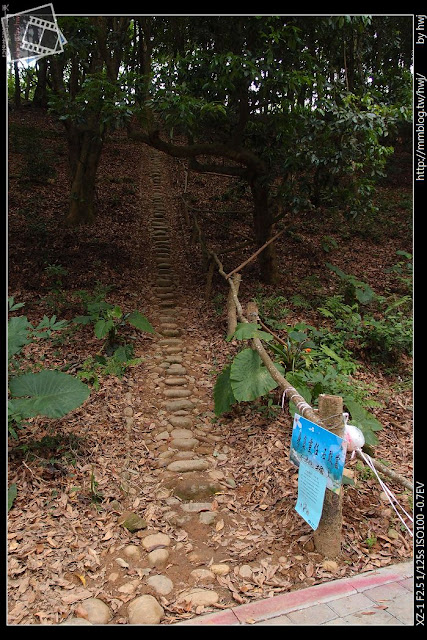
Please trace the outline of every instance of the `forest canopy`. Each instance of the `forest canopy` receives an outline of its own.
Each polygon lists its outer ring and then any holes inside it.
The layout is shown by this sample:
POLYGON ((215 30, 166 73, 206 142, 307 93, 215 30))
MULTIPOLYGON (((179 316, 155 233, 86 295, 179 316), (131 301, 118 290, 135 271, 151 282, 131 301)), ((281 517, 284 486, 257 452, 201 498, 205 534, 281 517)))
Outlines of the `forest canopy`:
MULTIPOLYGON (((9 70, 9 96, 18 105, 22 95, 54 113, 63 123, 68 142, 70 169, 70 203, 66 222, 71 225, 93 222, 96 216, 95 189, 97 171, 105 137, 117 127, 126 127, 130 137, 176 157, 187 159, 191 169, 237 176, 250 190, 253 203, 252 225, 256 247, 261 247, 275 234, 275 227, 286 214, 339 205, 349 216, 356 217, 361 211, 374 210, 372 195, 376 180, 383 175, 385 164, 399 135, 408 135, 411 113, 412 18, 408 16, 205 16, 59 17, 59 25, 68 41, 63 53, 40 59, 35 67, 9 70)), ((274 282, 277 277, 275 246, 272 242, 259 256, 261 276, 265 282, 274 282)))

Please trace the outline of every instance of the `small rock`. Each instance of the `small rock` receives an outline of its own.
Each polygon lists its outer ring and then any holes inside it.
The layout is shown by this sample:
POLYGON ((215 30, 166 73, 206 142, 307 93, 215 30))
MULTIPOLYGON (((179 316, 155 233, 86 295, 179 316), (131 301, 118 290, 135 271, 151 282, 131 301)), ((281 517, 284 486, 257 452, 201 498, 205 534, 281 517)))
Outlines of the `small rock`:
POLYGON ((211 498, 216 493, 222 490, 222 486, 217 483, 210 481, 199 475, 192 474, 187 478, 183 478, 173 482, 173 486, 172 487, 174 495, 185 501, 202 501, 211 498))
POLYGON ((138 515, 132 512, 126 512, 119 518, 118 523, 123 526, 131 532, 138 531, 138 530, 147 528, 147 524, 145 520, 138 515))
POLYGON ((147 579, 147 584, 153 588, 159 595, 168 595, 173 589, 173 582, 166 576, 161 575, 152 576, 147 579))
POLYGON ((140 560, 141 556, 141 554, 139 548, 135 545, 127 545, 123 550, 124 555, 128 558, 134 561, 136 561, 140 560))
POLYGON ((87 614, 85 617, 90 623, 95 624, 105 624, 109 621, 111 617, 111 613, 109 607, 101 600, 97 598, 90 598, 83 601, 79 610, 84 609, 87 614))
POLYGON ((251 578, 253 573, 251 566, 246 564, 239 567, 239 575, 243 578, 247 579, 251 578))
POLYGON ((202 568, 198 568, 191 571, 190 575, 197 581, 203 581, 212 580, 215 578, 214 574, 210 571, 206 569, 202 568))
POLYGON ((210 606, 217 603, 219 599, 218 593, 213 590, 206 589, 200 588, 195 588, 184 592, 177 598, 177 602, 188 602, 195 606, 210 606))
POLYGON ((174 455, 174 460, 189 460, 194 459, 195 455, 196 455, 193 451, 189 450, 178 450, 174 455))
POLYGON ((182 388, 174 388, 170 389, 166 389, 164 392, 164 396, 168 398, 186 398, 191 396, 192 394, 191 390, 182 388))
POLYGON ((149 595, 142 595, 129 603, 128 608, 129 624, 159 624, 164 614, 164 610, 153 596, 149 595))
MULTIPOLYGON (((166 345, 170 346, 172 345, 176 346, 182 344, 182 340, 178 338, 164 338, 159 341, 159 344, 163 346, 166 345)), ((170 362, 172 361, 168 358, 165 359, 170 362)), ((177 359, 173 359, 174 363, 177 359)))
POLYGON ((199 518, 200 523, 203 524, 208 525, 212 525, 215 521, 217 514, 216 512, 209 511, 207 512, 200 513, 199 518))
POLYGON ((85 626, 83 625, 89 626, 93 626, 91 622, 90 621, 84 618, 80 618, 72 617, 67 620, 61 623, 59 626, 85 626))
POLYGON ((169 551, 164 548, 160 548, 152 551, 148 554, 148 562, 151 567, 161 569, 165 567, 167 563, 169 556, 169 551))
POLYGON ((171 376, 165 379, 165 384, 171 386, 182 386, 186 384, 187 383, 187 379, 182 377, 175 377, 171 376))
POLYGON ((155 534, 151 534, 147 536, 143 539, 142 544, 147 551, 150 552, 157 548, 169 546, 171 541, 169 536, 165 534, 161 533, 157 533, 155 534))
POLYGON ((164 431, 159 433, 155 436, 155 440, 157 441, 170 439, 169 438, 170 436, 168 431, 164 431))
POLYGON ((186 375, 187 371, 185 367, 184 367, 179 364, 172 364, 169 368, 167 372, 167 375, 174 375, 181 376, 186 375))
POLYGON ((126 569, 129 568, 129 564, 122 558, 121 557, 117 557, 115 560, 116 564, 117 564, 121 567, 126 569))
POLYGON ((218 575, 223 576, 228 574, 230 570, 230 566, 224 563, 219 563, 221 564, 212 564, 210 567, 210 571, 211 571, 216 575, 218 575))

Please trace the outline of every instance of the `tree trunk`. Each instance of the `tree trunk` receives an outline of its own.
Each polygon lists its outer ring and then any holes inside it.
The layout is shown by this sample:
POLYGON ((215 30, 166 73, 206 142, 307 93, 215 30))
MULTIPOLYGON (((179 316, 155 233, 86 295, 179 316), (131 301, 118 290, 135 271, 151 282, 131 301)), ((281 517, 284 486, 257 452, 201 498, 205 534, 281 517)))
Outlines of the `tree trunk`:
POLYGON ((69 226, 77 226, 81 224, 89 224, 93 222, 96 216, 95 203, 95 196, 96 176, 103 144, 103 140, 99 133, 92 130, 78 131, 73 125, 68 132, 70 163, 72 181, 69 212, 66 221, 69 226))
POLYGON ((47 107, 47 62, 46 58, 41 58, 37 63, 37 83, 34 94, 33 99, 33 104, 40 107, 45 108, 47 107))
MULTIPOLYGON (((254 204, 254 211, 253 215, 254 229, 257 247, 261 247, 272 237, 273 225, 273 216, 268 201, 268 186, 262 184, 260 177, 255 177, 250 183, 254 204)), ((258 260, 261 278, 266 284, 275 284, 278 279, 278 275, 277 258, 275 244, 273 241, 259 255, 258 260)))
POLYGON ((18 63, 16 60, 14 63, 14 80, 15 84, 14 91, 14 105, 16 109, 19 109, 21 105, 21 90, 20 83, 19 68, 18 63))

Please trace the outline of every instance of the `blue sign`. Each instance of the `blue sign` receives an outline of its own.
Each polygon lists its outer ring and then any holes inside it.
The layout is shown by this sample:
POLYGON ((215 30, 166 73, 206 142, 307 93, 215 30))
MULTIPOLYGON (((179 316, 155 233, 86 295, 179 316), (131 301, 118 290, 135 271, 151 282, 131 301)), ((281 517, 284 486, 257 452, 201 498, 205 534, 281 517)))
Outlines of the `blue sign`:
POLYGON ((302 461, 327 479, 326 487, 337 493, 340 491, 345 461, 346 449, 346 442, 340 437, 295 413, 290 450, 290 461, 299 467, 302 461))

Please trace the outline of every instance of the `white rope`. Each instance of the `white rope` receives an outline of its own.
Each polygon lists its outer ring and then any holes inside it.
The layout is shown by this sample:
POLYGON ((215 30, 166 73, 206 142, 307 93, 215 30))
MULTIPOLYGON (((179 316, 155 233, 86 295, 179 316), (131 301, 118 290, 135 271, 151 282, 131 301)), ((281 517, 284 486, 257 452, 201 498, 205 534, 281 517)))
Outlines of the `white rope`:
POLYGON ((394 510, 405 527, 413 538, 413 533, 409 528, 396 508, 395 503, 398 505, 408 519, 413 523, 413 519, 405 510, 400 504, 394 495, 387 486, 381 479, 378 474, 375 468, 372 460, 369 455, 363 453, 362 449, 357 449, 358 452, 365 461, 366 463, 374 473, 378 480, 381 486, 392 506, 394 510))

